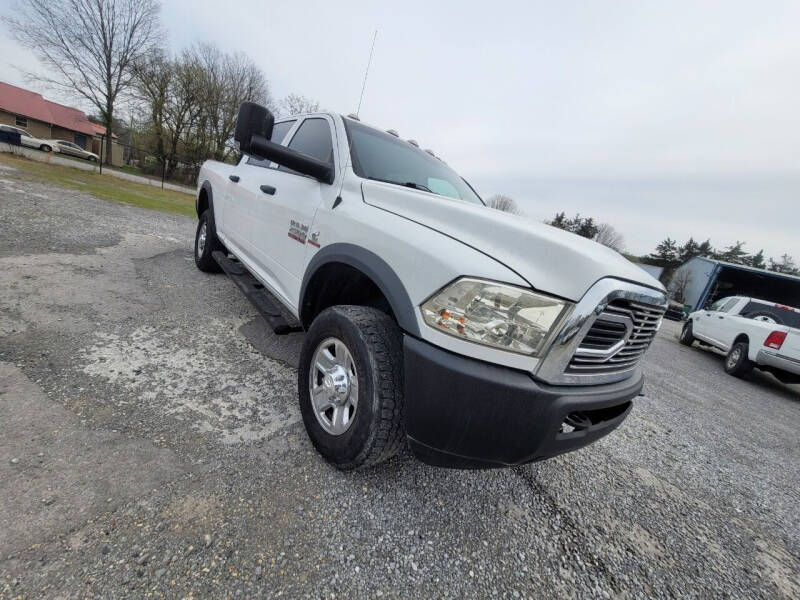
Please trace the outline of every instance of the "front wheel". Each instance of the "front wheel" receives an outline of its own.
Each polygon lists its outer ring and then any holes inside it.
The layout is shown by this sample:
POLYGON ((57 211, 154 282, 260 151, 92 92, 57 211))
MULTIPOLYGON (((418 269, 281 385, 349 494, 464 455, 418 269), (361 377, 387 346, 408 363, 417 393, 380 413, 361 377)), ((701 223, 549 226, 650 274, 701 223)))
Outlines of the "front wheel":
POLYGON ((348 470, 377 464, 396 454, 404 442, 404 414, 402 337, 398 326, 390 316, 374 308, 342 305, 329 308, 318 315, 307 332, 301 352, 298 380, 300 410, 310 440, 320 454, 339 469, 348 470))
POLYGON ((39 149, 44 152, 51 152, 52 150, 51 146, 50 146, 46 144, 42 144, 39 149))
POLYGON ((216 250, 223 250, 223 246, 217 238, 210 209, 206 209, 200 217, 198 223, 194 247, 194 257, 197 268, 202 271, 215 273, 221 271, 221 268, 211 254, 216 250))
POLYGON ((87 159, 91 162, 97 162, 98 159, 96 157, 92 156, 91 156, 87 159))
POLYGON ((749 345, 745 342, 738 342, 731 347, 725 359, 724 368, 727 373, 737 377, 741 377, 752 371, 754 364, 748 359, 749 345))
POLYGON ((681 333, 679 338, 679 342, 684 345, 691 347, 694 343, 695 339, 693 335, 692 325, 691 321, 684 325, 681 333))

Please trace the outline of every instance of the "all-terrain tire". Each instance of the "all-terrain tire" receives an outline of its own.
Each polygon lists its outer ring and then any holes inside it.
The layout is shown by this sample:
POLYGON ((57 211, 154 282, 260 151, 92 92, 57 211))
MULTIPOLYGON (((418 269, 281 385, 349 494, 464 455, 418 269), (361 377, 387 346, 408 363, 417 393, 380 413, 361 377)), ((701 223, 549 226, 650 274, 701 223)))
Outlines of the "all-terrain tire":
POLYGON ((679 342, 684 345, 691 347, 696 339, 693 335, 692 328, 692 322, 690 321, 683 325, 683 327, 679 338, 679 342))
POLYGON ((224 250, 223 246, 216 235, 212 214, 209 208, 200 215, 197 227, 194 248, 194 257, 197 268, 205 272, 213 273, 220 272, 221 268, 211 254, 217 250, 224 250))
POLYGON ((329 307, 318 315, 307 332, 301 352, 298 374, 298 384, 300 409, 307 432, 314 446, 321 455, 339 469, 348 470, 375 465, 395 455, 405 444, 402 334, 398 326, 390 316, 374 308, 347 305, 329 307), (311 397, 312 378, 319 375, 312 362, 320 346, 331 339, 343 342, 355 365, 358 399, 350 426, 343 433, 333 434, 326 431, 315 412, 311 397))
POLYGON ((732 346, 727 355, 724 362, 724 369, 729 374, 738 377, 742 377, 748 373, 753 369, 754 365, 748 358, 749 347, 747 342, 737 342, 732 346))

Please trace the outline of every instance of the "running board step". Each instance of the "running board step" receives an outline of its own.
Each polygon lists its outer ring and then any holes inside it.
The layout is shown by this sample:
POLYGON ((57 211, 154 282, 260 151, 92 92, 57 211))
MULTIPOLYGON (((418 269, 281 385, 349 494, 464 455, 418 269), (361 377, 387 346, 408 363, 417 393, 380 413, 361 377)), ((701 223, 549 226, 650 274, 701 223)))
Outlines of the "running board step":
POLYGON ((236 258, 227 256, 223 251, 215 251, 211 254, 218 264, 240 289, 255 307, 277 335, 283 335, 304 330, 301 325, 287 310, 282 310, 279 302, 236 258))

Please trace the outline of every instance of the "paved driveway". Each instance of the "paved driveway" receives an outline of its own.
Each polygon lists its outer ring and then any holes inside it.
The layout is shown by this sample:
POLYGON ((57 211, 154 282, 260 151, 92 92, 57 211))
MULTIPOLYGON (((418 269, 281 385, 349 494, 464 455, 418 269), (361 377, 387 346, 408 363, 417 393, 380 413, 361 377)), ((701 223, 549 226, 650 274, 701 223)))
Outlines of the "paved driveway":
POLYGON ((192 220, 109 204, 79 193, 47 186, 0 168, 0 597, 251 597, 328 598, 757 597, 800 598, 800 520, 797 509, 800 484, 800 392, 761 375, 744 382, 724 375, 719 355, 677 345, 675 324, 667 322, 646 358, 647 391, 619 431, 583 451, 534 465, 488 472, 445 471, 427 467, 405 455, 370 471, 342 474, 324 464, 307 442, 296 404, 296 361, 301 335, 277 338, 265 329, 254 310, 225 277, 202 274, 192 265, 192 220))

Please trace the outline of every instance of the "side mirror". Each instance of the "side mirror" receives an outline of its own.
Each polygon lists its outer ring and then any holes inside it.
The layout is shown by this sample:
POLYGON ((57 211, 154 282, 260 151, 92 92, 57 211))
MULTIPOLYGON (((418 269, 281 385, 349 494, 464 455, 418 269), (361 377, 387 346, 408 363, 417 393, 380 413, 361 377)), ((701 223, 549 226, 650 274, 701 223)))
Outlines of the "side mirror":
POLYGON ((240 105, 234 137, 241 152, 269 160, 303 174, 311 176, 322 182, 332 184, 334 177, 333 166, 329 163, 314 158, 270 141, 274 124, 274 117, 270 111, 264 107, 251 102, 245 102, 240 105))
POLYGON ((251 153, 251 141, 254 135, 260 136, 267 140, 271 138, 274 125, 274 116, 267 108, 252 102, 243 102, 239 108, 234 136, 234 140, 238 143, 239 148, 242 153, 251 153))

